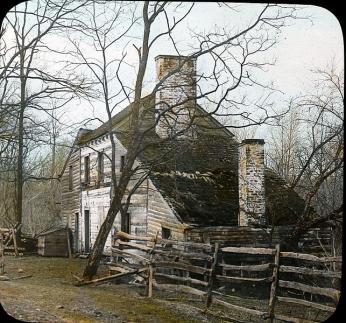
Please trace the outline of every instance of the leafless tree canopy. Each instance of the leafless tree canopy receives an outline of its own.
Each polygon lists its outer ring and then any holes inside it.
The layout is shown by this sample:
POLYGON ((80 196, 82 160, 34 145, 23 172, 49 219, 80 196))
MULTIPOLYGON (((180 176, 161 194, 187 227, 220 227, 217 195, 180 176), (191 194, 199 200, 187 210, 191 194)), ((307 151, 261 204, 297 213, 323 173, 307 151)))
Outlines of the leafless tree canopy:
MULTIPOLYGON (((56 180, 71 142, 63 135, 71 124, 67 125, 64 111, 77 99, 93 109, 93 117, 84 121, 84 126, 97 121, 107 123, 112 149, 106 159, 115 160, 115 140, 110 118, 121 108, 131 104, 131 122, 127 135, 128 147, 124 169, 118 179, 112 162, 112 185, 114 193, 110 208, 93 247, 84 275, 89 278, 95 274, 106 239, 118 212, 125 212, 133 192, 150 173, 150 163, 143 168, 135 165, 136 157, 153 143, 144 143, 143 139, 160 121, 178 114, 181 109, 197 100, 207 110, 207 114, 221 121, 225 127, 232 129, 263 125, 280 125, 279 131, 273 134, 273 146, 269 162, 290 184, 305 196, 307 208, 302 218, 309 216, 308 207, 313 206, 323 217, 338 209, 339 199, 334 192, 340 188, 343 165, 343 76, 333 71, 318 71, 317 93, 293 99, 287 109, 278 109, 275 103, 277 92, 274 85, 262 79, 267 67, 276 63, 267 56, 277 43, 281 30, 301 18, 299 7, 288 5, 260 4, 254 6, 253 15, 247 20, 224 26, 215 26, 209 30, 202 28, 189 28, 187 22, 197 6, 192 2, 71 1, 38 0, 33 3, 26 2, 12 9, 7 16, 2 27, 3 36, 0 40, 0 178, 2 207, 0 216, 13 222, 26 222, 30 232, 36 233, 59 217, 59 189, 56 180), (175 103, 156 100, 155 104, 166 107, 156 113, 154 125, 149 129, 143 127, 144 119, 141 100, 147 93, 153 96, 167 85, 167 79, 182 72, 185 66, 194 58, 204 62, 193 80, 188 80, 196 85, 196 92, 175 103), (162 46, 169 48, 170 54, 182 56, 180 63, 154 85, 150 84, 149 62, 156 54, 162 54, 162 46), (33 215, 47 212, 52 216, 46 223, 33 215), (138 182, 129 191, 125 190, 134 174, 138 175, 138 182), (42 199, 49 189, 55 193, 46 200, 42 199), (23 220, 23 205, 27 211, 23 220)), ((155 143, 172 142, 192 130, 196 115, 192 112, 183 128, 172 129, 170 136, 155 143)), ((234 15, 239 10, 228 3, 214 3, 218 8, 234 15)), ((184 87, 178 84, 176 90, 184 91, 184 87)), ((159 157, 154 163, 161 162, 159 157)))

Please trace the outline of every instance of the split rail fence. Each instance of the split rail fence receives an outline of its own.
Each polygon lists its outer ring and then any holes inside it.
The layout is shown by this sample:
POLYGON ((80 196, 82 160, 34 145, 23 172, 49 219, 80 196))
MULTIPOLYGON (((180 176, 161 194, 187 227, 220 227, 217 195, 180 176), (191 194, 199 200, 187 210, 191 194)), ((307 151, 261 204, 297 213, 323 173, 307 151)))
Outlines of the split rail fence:
POLYGON ((0 234, 2 246, 3 254, 5 255, 9 255, 22 256, 25 249, 26 248, 20 247, 19 248, 18 243, 17 232, 21 226, 21 224, 17 224, 14 228, 0 228, 0 234))
POLYGON ((112 250, 112 260, 109 266, 109 277, 100 278, 90 282, 98 283, 111 279, 134 275, 137 280, 146 284, 148 297, 152 296, 154 287, 158 289, 188 292, 204 298, 207 309, 212 304, 216 304, 273 322, 273 319, 290 322, 313 322, 313 321, 281 314, 278 304, 294 304, 330 313, 334 312, 341 293, 336 288, 326 287, 328 283, 340 280, 342 272, 335 270, 335 264, 341 264, 341 257, 319 257, 308 254, 280 251, 279 244, 272 248, 223 247, 218 244, 199 243, 178 241, 167 239, 134 236, 119 231, 114 238, 112 250), (264 309, 250 308, 234 304, 227 297, 231 288, 244 284, 263 284, 267 286, 268 302, 264 309), (297 298, 298 293, 302 296, 309 295, 311 299, 297 298), (324 287, 316 286, 318 282, 323 283, 324 287), (296 297, 290 296, 294 291, 296 297))

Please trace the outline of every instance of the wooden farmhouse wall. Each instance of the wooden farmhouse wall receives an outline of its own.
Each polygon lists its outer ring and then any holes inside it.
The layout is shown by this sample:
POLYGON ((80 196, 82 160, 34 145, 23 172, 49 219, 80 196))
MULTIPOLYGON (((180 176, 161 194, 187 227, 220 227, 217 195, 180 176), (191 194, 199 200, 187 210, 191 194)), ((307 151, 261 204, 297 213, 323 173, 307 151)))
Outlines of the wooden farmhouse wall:
MULTIPOLYGON (((80 158, 81 196, 81 212, 79 222, 78 240, 80 241, 80 247, 84 252, 86 239, 89 239, 89 247, 92 247, 102 223, 107 214, 110 204, 112 194, 110 185, 111 181, 111 164, 110 160, 107 156, 111 156, 111 148, 109 136, 106 134, 90 141, 81 148, 80 158), (102 181, 100 181, 99 160, 100 156, 99 152, 104 152, 102 181), (86 163, 89 163, 89 181, 86 183, 86 163), (86 220, 89 220, 89 238, 86 232, 86 220)), ((172 236, 178 239, 183 239, 184 226, 179 221, 169 206, 160 193, 153 184, 150 179, 146 179, 137 189, 131 197, 131 202, 128 210, 130 222, 129 229, 129 233, 139 236, 154 235, 159 231, 160 237, 162 232, 162 227, 171 230, 172 236)), ((126 153, 126 150, 119 140, 115 137, 115 161, 116 175, 118 179, 121 174, 121 166, 123 157, 126 153)), ((111 246, 111 237, 113 232, 122 230, 120 212, 116 217, 114 223, 114 229, 108 237, 105 248, 106 253, 111 246)), ((128 185, 128 191, 138 182, 135 174, 128 185)), ((120 129, 127 125, 121 123, 120 129)), ((124 195, 124 203, 127 198, 127 194, 124 195)), ((134 165, 136 166, 140 165, 138 161, 134 165)))
MULTIPOLYGON (((110 159, 111 153, 111 146, 108 133, 103 135, 88 142, 80 148, 80 155, 81 161, 80 165, 81 173, 81 208, 80 225, 78 237, 81 251, 86 251, 92 247, 95 241, 101 225, 106 216, 110 206, 111 196, 111 163, 110 159), (101 157, 103 160, 103 166, 100 170, 99 161, 101 157), (88 171, 88 176, 85 175, 88 171)), ((115 163, 116 171, 116 176, 120 175, 121 156, 125 155, 126 151, 119 141, 116 141, 115 163)), ((105 247, 106 252, 111 246, 111 232, 107 239, 105 247)))
POLYGON ((74 233, 75 229, 75 218, 76 214, 79 214, 80 210, 80 151, 76 148, 71 154, 68 160, 64 171, 61 180, 61 186, 62 202, 61 213, 62 223, 69 226, 74 233))
POLYGON ((172 208, 168 204, 161 194, 156 188, 150 180, 148 180, 148 203, 147 212, 148 232, 147 232, 149 236, 155 236, 158 232, 160 237, 162 237, 163 228, 170 230, 171 238, 178 240, 184 240, 184 231, 187 226, 181 222, 173 212, 172 208))

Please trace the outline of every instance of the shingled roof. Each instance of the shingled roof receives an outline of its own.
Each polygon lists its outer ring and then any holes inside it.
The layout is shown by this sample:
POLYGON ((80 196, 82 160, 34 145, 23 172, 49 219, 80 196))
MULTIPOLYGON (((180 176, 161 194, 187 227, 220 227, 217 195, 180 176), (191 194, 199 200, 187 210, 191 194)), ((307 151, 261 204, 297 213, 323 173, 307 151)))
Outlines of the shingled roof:
MULTIPOLYGON (((151 132, 143 140, 143 145, 151 144, 140 155, 138 159, 145 164, 150 165, 151 171, 150 177, 154 184, 184 222, 189 224, 202 225, 238 225, 239 202, 238 183, 238 149, 239 143, 235 140, 234 135, 225 128, 214 118, 207 116, 207 112, 198 105, 198 111, 201 122, 197 122, 197 138, 182 138, 166 142, 162 145, 156 144, 159 140, 155 132, 151 132)), ((294 190, 289 188, 285 182, 272 170, 266 169, 265 174, 266 210, 270 223, 277 225, 293 224, 304 208, 304 202, 294 190)), ((111 122, 117 137, 125 147, 129 146, 126 128, 126 122, 129 118, 131 111, 131 104, 129 106, 113 117, 111 122)), ((106 123, 92 131, 85 132, 79 136, 78 144, 83 144, 104 134, 108 131, 108 124, 106 123)), ((143 104, 154 115, 154 96, 148 96, 143 99, 143 104)))

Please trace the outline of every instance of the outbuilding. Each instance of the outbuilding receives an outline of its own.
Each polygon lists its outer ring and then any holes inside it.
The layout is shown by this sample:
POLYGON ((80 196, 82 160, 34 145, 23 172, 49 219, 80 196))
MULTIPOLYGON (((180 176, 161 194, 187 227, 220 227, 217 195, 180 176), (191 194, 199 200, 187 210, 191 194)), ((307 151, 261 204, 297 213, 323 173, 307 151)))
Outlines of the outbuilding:
POLYGON ((64 227, 60 228, 56 228, 42 233, 38 236, 38 244, 37 253, 42 256, 63 257, 68 257, 69 255, 71 229, 64 227))

